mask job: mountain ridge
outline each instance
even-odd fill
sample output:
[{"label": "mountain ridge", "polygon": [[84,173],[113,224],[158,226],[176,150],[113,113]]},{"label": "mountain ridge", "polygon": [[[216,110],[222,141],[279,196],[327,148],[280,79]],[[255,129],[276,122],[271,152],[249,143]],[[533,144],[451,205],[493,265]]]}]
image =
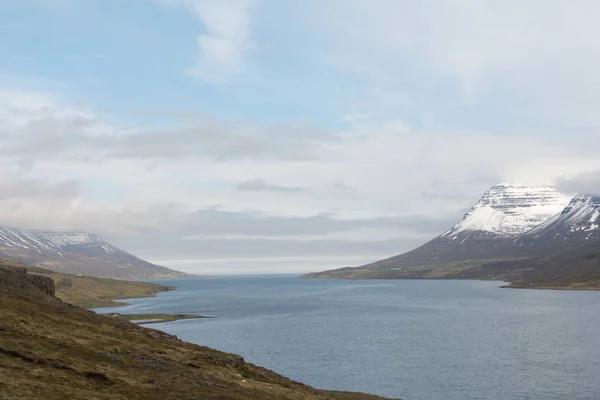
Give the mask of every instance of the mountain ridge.
[{"label": "mountain ridge", "polygon": [[76,231],[68,232],[44,231],[0,227],[0,256],[7,258],[12,258],[25,263],[42,267],[59,272],[120,279],[155,279],[185,277],[187,274],[145,261],[109,243],[96,234],[92,233]]}]

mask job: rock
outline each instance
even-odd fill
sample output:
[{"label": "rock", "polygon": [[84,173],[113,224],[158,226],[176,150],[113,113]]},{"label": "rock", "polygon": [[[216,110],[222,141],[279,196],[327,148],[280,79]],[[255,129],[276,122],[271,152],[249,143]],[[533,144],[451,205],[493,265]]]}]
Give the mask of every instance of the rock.
[{"label": "rock", "polygon": [[48,276],[28,274],[26,268],[8,268],[0,267],[0,288],[16,290],[21,291],[25,291],[29,289],[40,291],[45,294],[51,296],[55,296],[55,286],[53,280]]}]

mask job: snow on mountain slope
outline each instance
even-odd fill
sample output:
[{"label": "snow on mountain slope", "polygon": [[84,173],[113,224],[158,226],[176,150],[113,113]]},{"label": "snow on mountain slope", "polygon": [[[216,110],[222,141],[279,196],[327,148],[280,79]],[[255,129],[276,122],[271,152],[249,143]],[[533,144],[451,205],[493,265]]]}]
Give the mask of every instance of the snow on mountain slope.
[{"label": "snow on mountain slope", "polygon": [[534,242],[541,242],[575,240],[587,241],[600,239],[600,197],[589,195],[578,195],[572,199],[568,206],[560,213],[530,231],[525,235],[525,239]]},{"label": "snow on mountain slope", "polygon": [[29,249],[35,251],[40,254],[56,252],[67,246],[97,246],[106,252],[116,252],[121,250],[100,239],[97,235],[83,232],[51,232],[24,230],[20,230],[0,227],[0,248],[5,246],[9,247]]},{"label": "snow on mountain slope", "polygon": [[98,235],[84,232],[50,232],[15,229],[0,227],[0,257],[12,258],[28,264],[42,266],[49,269],[61,272],[122,279],[156,279],[186,276],[185,274],[144,261],[116,247],[102,239]]},{"label": "snow on mountain slope", "polygon": [[548,185],[540,186],[535,186],[508,184],[499,184],[488,190],[478,202],[470,209],[461,222],[440,237],[454,240],[470,232],[479,232],[504,237],[513,237],[525,233],[562,211],[570,199],[556,191],[553,187]]}]

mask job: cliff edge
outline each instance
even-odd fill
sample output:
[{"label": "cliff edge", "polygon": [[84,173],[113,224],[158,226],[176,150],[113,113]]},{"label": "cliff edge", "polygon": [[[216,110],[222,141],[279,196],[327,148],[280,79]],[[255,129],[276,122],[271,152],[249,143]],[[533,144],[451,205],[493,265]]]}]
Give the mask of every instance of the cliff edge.
[{"label": "cliff edge", "polygon": [[0,265],[0,289],[15,291],[27,292],[31,291],[54,297],[56,293],[56,289],[53,279],[47,276],[32,274],[27,272],[26,268],[18,268]]}]

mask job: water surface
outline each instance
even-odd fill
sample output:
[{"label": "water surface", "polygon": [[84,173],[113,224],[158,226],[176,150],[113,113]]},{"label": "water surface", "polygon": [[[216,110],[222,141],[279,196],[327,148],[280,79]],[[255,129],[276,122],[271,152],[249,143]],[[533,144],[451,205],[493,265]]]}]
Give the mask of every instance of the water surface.
[{"label": "water surface", "polygon": [[127,313],[194,313],[219,317],[215,319],[189,320],[150,326],[178,336],[184,340],[243,355],[248,361],[274,370],[291,378],[320,388],[368,392],[408,400],[499,400],[600,399],[600,292],[547,291],[499,289],[497,282],[463,281],[382,281],[303,280],[290,276],[254,276],[168,281],[179,287],[178,291],[164,293],[155,298],[130,300],[131,305],[109,311]]}]

